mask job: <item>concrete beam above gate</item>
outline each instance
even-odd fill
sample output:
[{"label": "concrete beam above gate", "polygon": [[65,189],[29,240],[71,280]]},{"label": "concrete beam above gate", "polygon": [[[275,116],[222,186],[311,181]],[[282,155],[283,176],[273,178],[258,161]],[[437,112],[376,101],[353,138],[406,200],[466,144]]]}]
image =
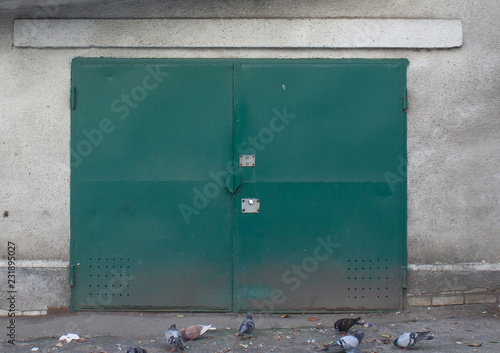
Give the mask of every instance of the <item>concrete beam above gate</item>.
[{"label": "concrete beam above gate", "polygon": [[109,48],[270,48],[448,48],[460,47],[463,43],[462,24],[461,20],[447,19],[102,19],[30,20],[20,19],[14,21],[14,46],[22,48],[86,48],[90,47]]}]

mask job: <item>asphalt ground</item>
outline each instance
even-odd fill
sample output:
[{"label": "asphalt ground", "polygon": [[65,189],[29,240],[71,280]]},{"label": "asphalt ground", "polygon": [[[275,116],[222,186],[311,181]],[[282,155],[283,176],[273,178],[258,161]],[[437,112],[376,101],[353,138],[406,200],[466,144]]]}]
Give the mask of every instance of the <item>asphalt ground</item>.
[{"label": "asphalt ground", "polygon": [[[252,338],[241,339],[234,336],[245,315],[241,314],[209,313],[95,312],[84,312],[32,317],[24,316],[15,318],[15,345],[8,344],[9,318],[5,317],[0,318],[3,335],[0,349],[1,353],[35,352],[125,353],[130,345],[142,346],[149,353],[170,352],[164,338],[164,332],[174,323],[180,328],[195,324],[211,324],[218,329],[208,332],[195,341],[187,342],[185,352],[213,353],[218,352],[315,352],[314,347],[320,347],[342,337],[333,327],[334,322],[340,318],[362,316],[363,320],[373,326],[367,327],[356,326],[352,331],[363,329],[366,335],[358,348],[361,352],[400,352],[392,343],[395,337],[404,332],[420,330],[431,330],[435,335],[435,340],[423,342],[412,349],[417,352],[500,352],[500,339],[499,306],[495,304],[413,308],[399,312],[380,312],[321,314],[289,314],[286,318],[281,314],[253,313],[256,329]],[[81,340],[67,343],[58,341],[61,336],[69,333],[78,334]]]}]

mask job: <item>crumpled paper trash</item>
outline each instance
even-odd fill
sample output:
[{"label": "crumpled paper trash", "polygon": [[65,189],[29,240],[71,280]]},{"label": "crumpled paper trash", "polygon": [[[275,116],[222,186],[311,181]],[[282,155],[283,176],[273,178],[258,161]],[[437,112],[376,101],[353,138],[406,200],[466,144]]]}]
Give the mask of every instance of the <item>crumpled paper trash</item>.
[{"label": "crumpled paper trash", "polygon": [[65,341],[69,343],[70,342],[73,340],[78,340],[80,338],[77,334],[71,333],[66,334],[68,335],[64,335],[59,338],[59,341]]}]

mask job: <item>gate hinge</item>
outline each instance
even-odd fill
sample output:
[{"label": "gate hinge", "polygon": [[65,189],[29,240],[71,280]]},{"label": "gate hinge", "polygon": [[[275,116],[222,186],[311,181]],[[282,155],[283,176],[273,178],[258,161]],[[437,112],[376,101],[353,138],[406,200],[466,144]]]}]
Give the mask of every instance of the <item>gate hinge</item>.
[{"label": "gate hinge", "polygon": [[79,264],[72,264],[74,265],[70,265],[70,287],[74,287],[75,285],[75,276],[76,266]]},{"label": "gate hinge", "polygon": [[76,109],[76,107],[77,101],[76,103],[77,95],[77,88],[75,87],[74,86],[71,92],[71,108],[72,110]]},{"label": "gate hinge", "polygon": [[408,107],[408,95],[407,88],[403,88],[402,91],[402,107],[403,111],[407,111]]},{"label": "gate hinge", "polygon": [[402,288],[406,289],[407,287],[407,266],[403,266],[401,267],[402,275]]}]

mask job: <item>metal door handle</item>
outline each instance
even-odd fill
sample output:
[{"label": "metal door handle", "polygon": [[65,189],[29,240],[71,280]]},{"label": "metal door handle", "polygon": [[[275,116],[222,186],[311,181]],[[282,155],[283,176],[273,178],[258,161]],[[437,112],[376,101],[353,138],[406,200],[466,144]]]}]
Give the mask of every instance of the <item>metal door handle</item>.
[{"label": "metal door handle", "polygon": [[225,184],[230,193],[234,194],[239,186],[241,185],[242,180],[240,175],[236,173],[228,173],[226,176]]}]

